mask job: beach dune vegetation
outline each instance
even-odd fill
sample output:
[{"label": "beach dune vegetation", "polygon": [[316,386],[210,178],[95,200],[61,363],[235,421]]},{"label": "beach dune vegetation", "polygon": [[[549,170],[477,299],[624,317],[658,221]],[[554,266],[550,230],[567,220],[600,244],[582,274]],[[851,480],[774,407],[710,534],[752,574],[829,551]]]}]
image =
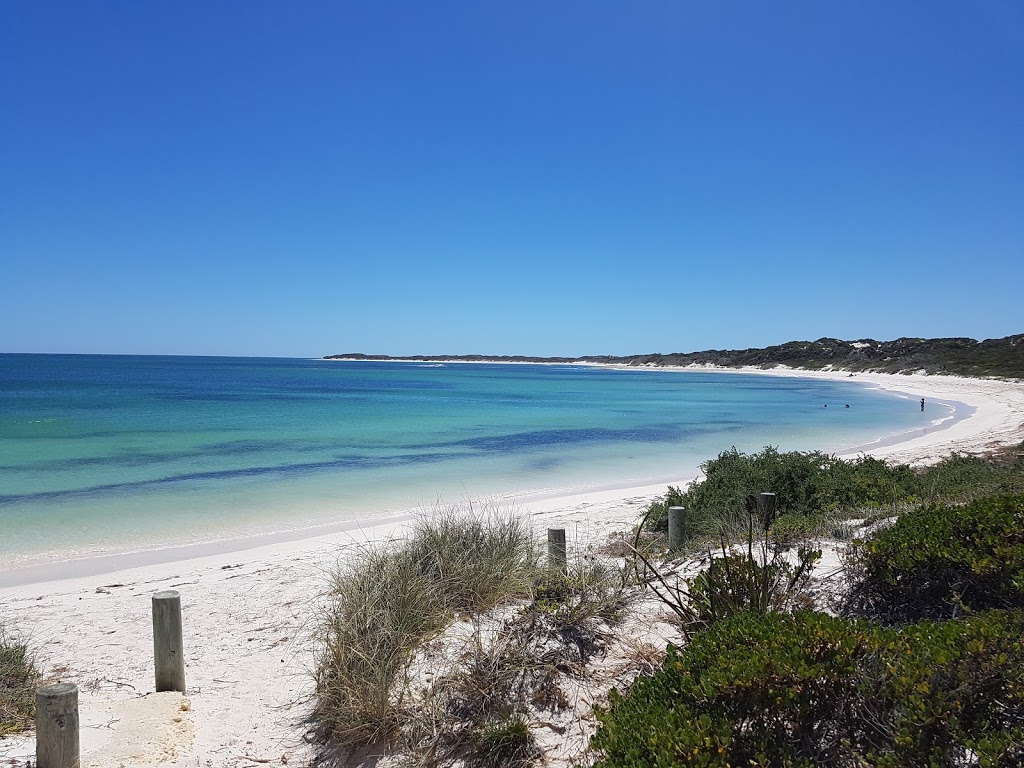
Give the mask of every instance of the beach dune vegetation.
[{"label": "beach dune vegetation", "polygon": [[333,575],[328,601],[318,623],[315,706],[311,718],[312,736],[322,744],[352,749],[392,739],[398,731],[408,702],[406,681],[414,650],[458,615],[486,610],[512,595],[528,595],[537,570],[538,556],[531,530],[521,517],[489,508],[467,512],[450,506],[418,519],[407,539],[390,545],[368,545],[354,556],[342,559]]},{"label": "beach dune vegetation", "polygon": [[931,466],[919,470],[868,456],[847,460],[820,452],[781,452],[770,446],[750,455],[733,448],[700,465],[704,476],[684,491],[671,486],[663,498],[650,504],[642,526],[649,531],[667,531],[668,506],[678,505],[688,508],[686,536],[695,547],[744,531],[746,498],[768,490],[776,494],[778,514],[772,532],[777,539],[788,540],[825,534],[840,528],[843,520],[885,514],[894,515],[922,504],[941,502],[960,503],[996,494],[1024,492],[1024,465],[1013,450],[1005,456],[982,457],[954,454]]},{"label": "beach dune vegetation", "polygon": [[684,648],[671,647],[660,672],[638,680],[626,696],[612,690],[608,707],[597,711],[600,728],[591,742],[601,768],[668,768],[678,766],[833,766],[840,768],[869,765],[879,768],[976,765],[989,767],[1020,765],[1024,757],[1024,638],[1024,613],[995,611],[960,621],[919,624],[895,631],[810,611],[791,614],[743,612],[700,633]]},{"label": "beach dune vegetation", "polygon": [[0,623],[0,737],[6,734],[19,732],[30,727],[35,714],[35,690],[41,680],[41,675],[32,652],[26,640]]},{"label": "beach dune vegetation", "polygon": [[962,506],[928,505],[902,515],[893,526],[882,530],[867,540],[853,542],[847,564],[852,583],[845,600],[846,612],[886,623],[903,623],[924,618],[952,618],[993,608],[1024,608],[1024,495],[1005,495],[980,499]]}]

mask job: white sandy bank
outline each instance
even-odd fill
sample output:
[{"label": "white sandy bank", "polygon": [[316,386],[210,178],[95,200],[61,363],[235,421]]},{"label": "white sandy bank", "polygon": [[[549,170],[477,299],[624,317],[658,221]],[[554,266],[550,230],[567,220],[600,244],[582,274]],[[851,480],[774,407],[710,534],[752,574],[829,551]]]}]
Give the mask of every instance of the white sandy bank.
[{"label": "white sandy bank", "polygon": [[[84,766],[200,766],[305,765],[311,755],[301,724],[311,687],[313,617],[326,585],[325,571],[340,557],[366,541],[401,535],[402,522],[333,532],[168,563],[150,564],[94,576],[0,588],[0,617],[27,634],[37,649],[49,677],[79,684]],[[954,450],[977,451],[1024,441],[1024,384],[950,377],[857,374],[853,379],[916,399],[953,400],[974,410],[971,416],[943,429],[941,425],[894,445],[866,447],[868,453],[901,461],[931,461]],[[599,542],[613,530],[625,530],[635,522],[640,508],[665,488],[656,486],[522,500],[522,510],[533,518],[539,538],[547,527],[566,527],[571,540]],[[177,589],[182,593],[188,696],[153,693],[150,596],[162,589]],[[0,740],[0,765],[21,766],[35,753],[32,734]],[[749,373],[849,380],[847,374],[751,369]]]}]

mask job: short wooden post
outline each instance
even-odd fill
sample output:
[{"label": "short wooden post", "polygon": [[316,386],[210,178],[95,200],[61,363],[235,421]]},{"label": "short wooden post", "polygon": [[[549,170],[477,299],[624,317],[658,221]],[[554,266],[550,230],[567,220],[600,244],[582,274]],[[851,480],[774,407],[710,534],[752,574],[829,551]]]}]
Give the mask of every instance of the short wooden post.
[{"label": "short wooden post", "polygon": [[552,529],[548,528],[547,537],[548,566],[551,568],[556,568],[564,572],[566,570],[567,558],[566,535],[565,529]]},{"label": "short wooden post", "polygon": [[686,513],[686,508],[681,506],[670,506],[668,510],[668,547],[670,552],[678,551],[682,549],[685,535]]},{"label": "short wooden post", "polygon": [[174,691],[185,692],[185,678],[180,595],[178,591],[169,590],[155,593],[152,598],[155,680],[155,691]]},{"label": "short wooden post", "polygon": [[38,688],[36,692],[36,758],[37,768],[78,768],[80,764],[78,689],[75,684],[62,683]]}]

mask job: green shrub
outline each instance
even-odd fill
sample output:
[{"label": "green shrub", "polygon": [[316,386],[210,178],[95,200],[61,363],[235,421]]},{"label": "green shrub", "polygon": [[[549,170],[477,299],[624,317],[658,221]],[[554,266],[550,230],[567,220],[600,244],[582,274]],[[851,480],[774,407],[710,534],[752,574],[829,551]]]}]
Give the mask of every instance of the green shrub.
[{"label": "green shrub", "polygon": [[793,525],[792,519],[810,518],[807,528],[813,527],[824,513],[867,508],[898,508],[917,499],[921,491],[921,478],[909,467],[901,465],[892,466],[881,460],[865,456],[849,462],[820,452],[779,452],[771,445],[758,453],[744,454],[733,448],[700,465],[706,477],[683,492],[671,487],[665,498],[654,503],[647,510],[646,527],[656,530],[667,530],[667,508],[675,504],[688,508],[687,533],[692,538],[715,537],[742,517],[747,497],[767,491],[777,494],[779,525]]},{"label": "green shrub", "polygon": [[1017,460],[1006,461],[996,457],[980,457],[955,453],[940,462],[921,471],[922,496],[932,502],[961,502],[973,500],[987,496],[1016,493],[1024,493],[1024,464]]},{"label": "green shrub", "polygon": [[877,766],[881,768],[958,765],[1011,766],[1024,757],[1024,642],[1024,614],[993,612],[963,621],[921,625],[901,632],[810,612],[743,614],[713,626],[681,650],[671,647],[660,673],[638,680],[627,697],[612,691],[608,710],[597,710],[600,726],[591,743],[603,768],[668,768],[672,766]]},{"label": "green shrub", "polygon": [[1019,766],[1024,764],[1024,612],[994,611],[960,620],[935,623],[927,621],[882,633],[883,645],[878,651],[880,663],[865,671],[862,689],[869,717],[873,715],[873,702],[882,701],[889,712],[886,743],[871,755],[878,768],[963,764],[987,766]]},{"label": "green shrub", "polygon": [[671,506],[685,506],[686,493],[677,487],[669,486],[667,491],[663,497],[654,501],[647,507],[645,514],[646,526],[653,530],[668,531],[668,511]]},{"label": "green shrub", "polygon": [[955,453],[932,466],[919,470],[867,456],[848,461],[819,452],[780,452],[768,446],[759,453],[743,454],[734,448],[701,465],[706,478],[683,491],[671,486],[663,499],[653,502],[646,511],[645,528],[657,531],[667,531],[667,507],[676,505],[688,507],[688,536],[693,539],[715,538],[741,520],[745,497],[767,491],[778,494],[778,536],[799,538],[803,534],[817,535],[822,521],[837,517],[859,515],[865,510],[880,509],[896,512],[916,504],[942,502],[958,503],[996,494],[1024,493],[1024,465],[1014,452],[1012,457],[978,457]]},{"label": "green shrub", "polygon": [[798,552],[796,565],[791,564],[776,553],[770,556],[767,551],[741,554],[727,553],[710,559],[708,568],[686,582],[689,604],[699,625],[708,625],[745,611],[761,613],[788,610],[804,598],[814,564],[821,557],[821,552],[802,548]]},{"label": "green shrub", "polygon": [[21,638],[9,632],[0,623],[0,739],[6,734],[19,732],[30,726],[35,714],[35,689],[42,679],[27,643]]},{"label": "green shrub", "polygon": [[883,530],[869,540],[855,544],[850,561],[854,581],[846,601],[847,613],[867,616],[890,623],[911,621],[921,618],[945,618],[993,608],[1024,607],[1024,494],[980,499],[962,507],[936,505],[924,507],[902,515],[892,527]]},{"label": "green shrub", "polygon": [[798,547],[796,562],[791,564],[781,546],[769,534],[776,522],[774,500],[750,496],[745,501],[745,527],[742,533],[742,546],[730,545],[738,536],[720,535],[720,557],[708,550],[707,567],[693,578],[684,579],[658,568],[646,554],[633,547],[637,577],[681,620],[684,635],[743,611],[761,612],[790,610],[808,598],[806,591],[814,565],[821,556],[821,551],[802,546]]}]

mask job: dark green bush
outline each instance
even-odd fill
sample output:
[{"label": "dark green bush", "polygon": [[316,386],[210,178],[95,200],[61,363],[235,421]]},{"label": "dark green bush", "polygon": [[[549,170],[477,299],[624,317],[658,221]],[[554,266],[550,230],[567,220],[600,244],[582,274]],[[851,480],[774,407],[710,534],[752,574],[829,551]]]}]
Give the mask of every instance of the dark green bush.
[{"label": "dark green bush", "polygon": [[800,548],[795,565],[767,550],[743,554],[727,553],[720,557],[712,557],[707,568],[686,582],[690,608],[693,612],[698,625],[708,625],[745,611],[762,612],[789,610],[802,602],[806,608],[807,599],[806,591],[814,565],[821,556],[821,551]]},{"label": "dark green bush", "polygon": [[902,515],[893,526],[854,546],[851,567],[855,579],[846,602],[847,611],[891,623],[911,621],[921,618],[946,618],[993,608],[1024,607],[1024,495],[1008,495],[981,499],[961,507],[936,505],[924,507]]},{"label": "dark green bush", "polygon": [[598,710],[599,729],[591,743],[603,768],[668,768],[672,766],[878,766],[882,768],[967,765],[1018,766],[1024,742],[1024,614],[995,612],[956,622],[925,624],[898,632],[815,613],[742,613],[698,635],[682,650],[671,648],[660,673],[638,680],[627,697],[611,692],[608,710]]},{"label": "dark green bush", "polygon": [[886,714],[887,741],[868,756],[877,768],[900,768],[904,766],[945,766],[949,765],[1024,766],[1024,613],[1017,611],[993,611],[959,620],[934,623],[926,621],[897,630],[885,630],[877,662],[865,670],[861,686],[868,716],[865,728],[870,728],[870,720],[878,713],[877,702],[883,702]]},{"label": "dark green bush", "polygon": [[667,531],[668,525],[668,511],[670,506],[685,506],[686,493],[677,487],[669,486],[667,491],[663,498],[651,502],[646,511],[647,526],[652,530]]},{"label": "dark green bush", "polygon": [[665,497],[648,506],[645,528],[658,531],[667,530],[668,506],[679,505],[688,508],[688,534],[691,538],[716,537],[731,520],[741,519],[746,497],[767,491],[776,493],[778,504],[777,534],[784,539],[819,534],[822,525],[838,516],[863,516],[864,510],[881,509],[896,512],[916,504],[928,502],[961,502],[1001,493],[1024,493],[1024,464],[1016,458],[982,457],[954,454],[935,465],[919,470],[866,456],[849,461],[819,452],[780,452],[770,446],[757,453],[745,454],[733,448],[700,465],[706,477],[683,491],[671,486]]},{"label": "dark green bush", "polygon": [[677,503],[688,508],[688,525],[694,536],[715,535],[722,520],[741,516],[748,496],[767,491],[777,494],[779,519],[814,516],[840,509],[892,508],[914,501],[920,492],[920,479],[907,465],[890,466],[886,462],[866,456],[849,462],[820,452],[780,452],[770,446],[755,454],[744,454],[733,448],[700,465],[706,477],[683,492],[671,487],[665,499],[656,502],[648,508],[647,527],[657,530],[667,530],[667,507]]}]

